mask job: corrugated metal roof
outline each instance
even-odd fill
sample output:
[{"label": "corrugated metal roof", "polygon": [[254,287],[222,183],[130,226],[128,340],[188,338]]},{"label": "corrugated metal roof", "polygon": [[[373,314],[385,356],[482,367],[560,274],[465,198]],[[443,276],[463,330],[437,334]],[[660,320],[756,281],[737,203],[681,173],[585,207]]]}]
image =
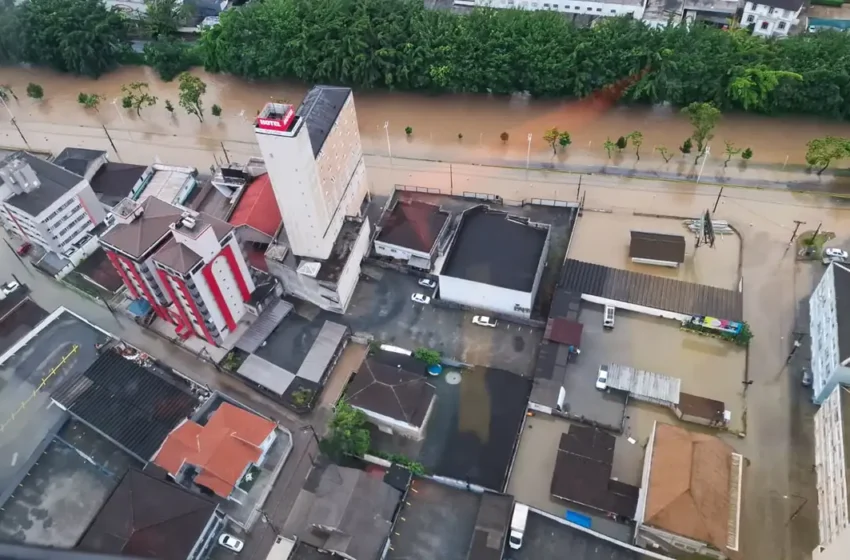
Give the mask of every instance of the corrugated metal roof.
[{"label": "corrugated metal roof", "polygon": [[283,395],[295,377],[296,375],[264,359],[259,357],[255,354],[251,354],[242,364],[237,371],[240,375],[269,390],[278,395]]},{"label": "corrugated metal roof", "polygon": [[236,344],[236,347],[251,354],[257,351],[263,343],[290,312],[293,308],[292,304],[284,300],[278,300],[274,305],[269,307],[262,311],[258,318],[249,328]]},{"label": "corrugated metal roof", "polygon": [[679,403],[681,384],[680,379],[653,372],[611,363],[608,367],[608,387],[628,392],[635,399],[664,404],[668,403],[674,405]]},{"label": "corrugated metal roof", "polygon": [[563,268],[560,289],[570,292],[585,294],[688,315],[705,315],[735,321],[743,321],[743,300],[741,292],[718,288],[618,269],[572,259],[568,259]]},{"label": "corrugated metal roof", "polygon": [[347,327],[327,320],[322,327],[316,339],[298,370],[298,376],[307,379],[316,383],[320,383],[323,376],[338,347],[347,333]]}]

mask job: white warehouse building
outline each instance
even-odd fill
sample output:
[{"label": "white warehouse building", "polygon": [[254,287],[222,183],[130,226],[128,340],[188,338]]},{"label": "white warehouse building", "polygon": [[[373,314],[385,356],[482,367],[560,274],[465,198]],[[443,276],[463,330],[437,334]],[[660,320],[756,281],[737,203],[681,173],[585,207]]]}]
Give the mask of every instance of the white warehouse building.
[{"label": "white warehouse building", "polygon": [[487,310],[506,315],[529,318],[545,265],[550,241],[548,224],[537,223],[480,205],[466,210],[462,216],[453,242],[439,274],[439,298],[468,307]]},{"label": "white warehouse building", "polygon": [[850,384],[850,269],[841,264],[834,263],[829,266],[809,299],[811,348],[811,369],[813,377],[813,402],[819,404],[824,401],[838,383]]},{"label": "white warehouse building", "polygon": [[843,548],[850,542],[850,499],[847,468],[850,463],[850,394],[850,388],[844,385],[837,385],[823,402],[821,407],[815,414],[814,421],[815,429],[815,465],[817,476],[819,543],[812,557],[837,558],[847,558],[847,548]]},{"label": "white warehouse building", "polygon": [[613,17],[630,15],[637,19],[642,19],[647,5],[647,0],[454,0],[454,6],[479,7],[487,7],[501,9],[544,10],[596,17]]}]

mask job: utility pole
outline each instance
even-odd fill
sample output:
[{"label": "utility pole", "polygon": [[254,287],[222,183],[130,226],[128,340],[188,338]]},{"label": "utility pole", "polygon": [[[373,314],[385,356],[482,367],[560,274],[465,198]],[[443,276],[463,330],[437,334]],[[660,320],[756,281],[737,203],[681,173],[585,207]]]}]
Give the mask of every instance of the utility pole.
[{"label": "utility pole", "polygon": [[116,154],[121,160],[121,158],[116,146],[113,141],[105,125],[102,125],[103,130]]},{"label": "utility pole", "polygon": [[722,186],[721,186],[716,199],[715,202],[712,212],[712,214],[716,213],[718,206],[720,200],[723,192],[724,187]]},{"label": "utility pole", "polygon": [[453,196],[453,174],[452,163],[450,163],[450,195]]},{"label": "utility pole", "polygon": [[822,222],[819,222],[819,223],[813,235],[812,236],[811,241],[814,242],[822,226]]},{"label": "utility pole", "polygon": [[805,224],[807,222],[798,220],[794,220],[795,226],[795,228],[792,234],[791,238],[788,243],[789,247],[793,242],[796,237],[798,230],[800,226]]},{"label": "utility pole", "polygon": [[221,146],[227,162],[229,164],[231,163],[228,152],[227,151],[223,143],[223,141],[221,141],[220,144]]}]

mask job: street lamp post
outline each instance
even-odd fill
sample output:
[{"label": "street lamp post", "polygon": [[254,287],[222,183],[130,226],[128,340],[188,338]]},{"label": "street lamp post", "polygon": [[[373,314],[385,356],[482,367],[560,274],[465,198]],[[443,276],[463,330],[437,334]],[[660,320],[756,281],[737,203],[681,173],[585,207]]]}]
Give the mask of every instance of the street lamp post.
[{"label": "street lamp post", "polygon": [[710,146],[706,146],[706,149],[703,157],[703,161],[700,168],[696,182],[698,184],[700,181],[706,161],[708,158],[710,154]]},{"label": "street lamp post", "polygon": [[[114,98],[111,103],[119,117],[120,121],[121,119],[122,126],[126,127],[126,122],[118,106],[117,101],[118,103],[118,98]],[[126,128],[128,133],[128,137],[132,142],[132,136],[129,128]]]},{"label": "street lamp post", "polygon": [[390,159],[391,166],[393,162],[391,147],[389,132],[389,122],[385,120],[384,126],[386,137],[388,153]]},{"label": "street lamp post", "polygon": [[532,133],[528,133],[527,139],[528,139],[527,153],[526,164],[526,177],[528,174],[530,162],[530,154],[532,138]]}]

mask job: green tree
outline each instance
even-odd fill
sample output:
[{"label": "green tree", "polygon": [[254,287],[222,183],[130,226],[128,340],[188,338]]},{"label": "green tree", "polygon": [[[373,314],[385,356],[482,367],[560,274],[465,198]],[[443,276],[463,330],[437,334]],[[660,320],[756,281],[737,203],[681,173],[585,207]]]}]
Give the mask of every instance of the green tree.
[{"label": "green tree", "polygon": [[500,134],[500,138],[503,143],[507,143],[509,139],[509,135],[507,132],[503,132]]},{"label": "green tree", "polygon": [[173,38],[164,38],[144,45],[144,59],[146,64],[154,69],[163,81],[171,81],[182,72],[187,70],[192,66],[193,60],[190,48],[186,43]]},{"label": "green tree", "polygon": [[115,10],[108,10],[101,0],[29,0],[21,4],[17,17],[17,24],[20,38],[19,53],[21,60],[37,65],[47,66],[59,71],[97,77],[116,66],[122,54],[127,50],[126,27],[124,17]]},{"label": "green tree", "polygon": [[850,143],[847,139],[829,136],[826,137],[813,139],[807,143],[806,162],[813,167],[817,167],[817,175],[821,175],[824,170],[834,161],[850,156]]},{"label": "green tree", "polygon": [[562,148],[566,148],[568,146],[572,143],[570,134],[566,131],[560,131],[558,137],[558,143]]},{"label": "green tree", "polygon": [[626,148],[628,144],[628,140],[623,136],[622,136],[617,139],[616,143],[616,147],[619,152],[621,152]]},{"label": "green tree", "polygon": [[560,131],[556,128],[552,128],[546,130],[543,135],[543,140],[553,149],[553,154],[557,154],[557,146],[560,134]]},{"label": "green tree", "polygon": [[610,161],[612,153],[617,147],[617,145],[614,141],[613,143],[609,137],[603,144],[603,149],[605,149],[607,153],[607,156]]},{"label": "green tree", "polygon": [[725,150],[726,158],[724,162],[724,168],[727,166],[732,157],[742,152],[742,149],[736,148],[732,142],[724,141],[725,145]]},{"label": "green tree", "polygon": [[82,105],[87,109],[95,109],[95,111],[99,111],[99,105],[105,98],[104,96],[99,94],[79,92],[78,97],[78,103]]},{"label": "green tree", "polygon": [[368,452],[371,444],[370,432],[367,426],[367,419],[364,413],[342,400],[337,405],[329,425],[329,433],[327,439],[323,440],[325,451],[336,460],[340,460],[346,456],[352,456],[361,457]]},{"label": "green tree", "polygon": [[0,0],[0,65],[11,65],[20,62],[20,46],[24,39],[20,34],[19,15],[21,10],[14,0]]},{"label": "green tree", "polygon": [[673,156],[670,151],[667,147],[663,145],[655,146],[655,150],[657,150],[667,164]]},{"label": "green tree", "polygon": [[7,103],[12,98],[17,101],[18,99],[13,90],[11,86],[7,85],[0,85],[0,99]]},{"label": "green tree", "polygon": [[415,349],[413,353],[414,358],[424,362],[429,366],[438,365],[441,363],[441,355],[438,351],[422,347]]},{"label": "green tree", "polygon": [[216,117],[220,117],[222,113],[222,110],[220,106],[214,103],[211,107],[211,111],[212,115]]},{"label": "green tree", "polygon": [[690,154],[693,148],[693,144],[691,138],[686,138],[682,145],[679,147],[679,151],[684,155]]},{"label": "green tree", "polygon": [[697,159],[703,155],[707,146],[707,142],[713,138],[713,131],[717,124],[721,116],[721,112],[710,102],[693,102],[682,110],[687,116],[693,128],[691,138],[696,145],[697,151]]},{"label": "green tree", "polygon": [[783,79],[799,81],[803,80],[803,76],[795,72],[772,70],[762,63],[754,67],[743,68],[740,74],[731,80],[728,87],[728,93],[731,99],[737,102],[746,110],[766,111],[769,97]]},{"label": "green tree", "polygon": [[194,115],[198,118],[200,122],[203,122],[203,96],[206,92],[206,84],[199,78],[192,75],[187,72],[183,72],[178,76],[179,90],[179,105],[189,114]]},{"label": "green tree", "polygon": [[753,156],[753,151],[749,148],[745,148],[741,154],[742,159],[746,161],[750,160]]},{"label": "green tree", "polygon": [[145,14],[143,20],[143,24],[148,36],[154,40],[175,37],[178,33],[178,29],[189,21],[193,13],[193,8],[188,4],[172,0],[145,0]]},{"label": "green tree", "polygon": [[131,108],[135,110],[138,117],[143,108],[155,105],[158,99],[157,97],[150,94],[148,84],[143,82],[133,82],[122,86],[122,91],[123,95],[122,102],[126,108]]},{"label": "green tree", "polygon": [[639,162],[640,160],[640,149],[642,145],[643,141],[643,134],[639,131],[634,131],[627,135],[627,139],[633,143],[631,144],[635,147],[636,157]]},{"label": "green tree", "polygon": [[409,137],[411,136],[413,132],[413,128],[409,126],[406,126],[404,130],[407,137]]},{"label": "green tree", "polygon": [[28,97],[39,100],[43,99],[44,95],[44,90],[42,86],[38,84],[30,82],[27,86],[26,90]]},{"label": "green tree", "polygon": [[173,105],[170,100],[165,100],[165,105],[164,103],[165,108],[169,113],[173,114],[175,109]]}]

